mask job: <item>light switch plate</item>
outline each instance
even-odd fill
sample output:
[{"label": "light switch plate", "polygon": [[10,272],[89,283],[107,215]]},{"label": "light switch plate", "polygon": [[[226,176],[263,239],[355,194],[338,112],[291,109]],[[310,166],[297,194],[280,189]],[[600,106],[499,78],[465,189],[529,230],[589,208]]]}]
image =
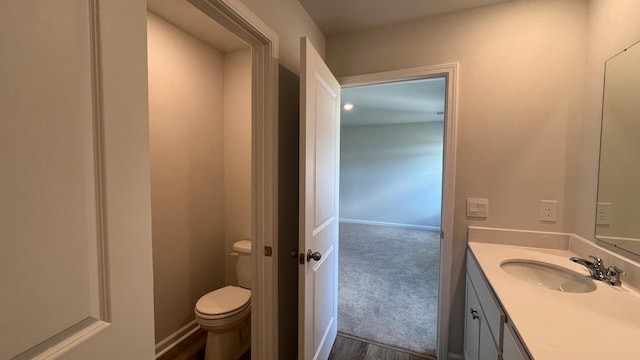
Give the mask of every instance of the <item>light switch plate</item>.
[{"label": "light switch plate", "polygon": [[467,205],[466,210],[467,208],[466,214],[468,217],[483,218],[487,218],[489,211],[489,202],[487,198],[467,198]]}]

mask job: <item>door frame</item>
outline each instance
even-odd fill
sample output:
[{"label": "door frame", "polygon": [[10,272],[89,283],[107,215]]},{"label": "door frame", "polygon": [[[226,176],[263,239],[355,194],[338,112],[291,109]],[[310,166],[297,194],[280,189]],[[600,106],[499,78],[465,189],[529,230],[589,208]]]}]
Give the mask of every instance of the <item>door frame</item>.
[{"label": "door frame", "polygon": [[277,284],[278,253],[277,248],[277,220],[278,196],[277,188],[278,150],[278,110],[277,106],[278,82],[278,64],[279,36],[239,0],[186,0],[245,42],[251,48],[252,58],[252,91],[251,95],[252,117],[252,251],[253,258],[252,271],[253,276],[251,310],[251,337],[252,359],[278,359]]},{"label": "door frame", "polygon": [[442,204],[440,242],[439,297],[438,309],[437,342],[436,354],[438,359],[448,359],[448,347],[449,325],[451,302],[453,230],[454,220],[456,158],[458,84],[459,62],[412,68],[367,74],[344,77],[337,79],[343,88],[439,77],[444,76],[446,80],[446,100],[445,107],[443,177],[442,188]]}]

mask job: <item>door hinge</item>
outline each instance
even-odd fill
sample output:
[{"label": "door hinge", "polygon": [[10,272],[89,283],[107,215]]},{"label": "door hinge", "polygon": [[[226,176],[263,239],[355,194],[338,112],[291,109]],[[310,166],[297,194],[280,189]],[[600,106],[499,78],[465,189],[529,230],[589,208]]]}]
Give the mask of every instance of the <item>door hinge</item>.
[{"label": "door hinge", "polygon": [[265,246],[264,251],[264,255],[268,257],[271,257],[272,255],[272,247],[270,246]]}]

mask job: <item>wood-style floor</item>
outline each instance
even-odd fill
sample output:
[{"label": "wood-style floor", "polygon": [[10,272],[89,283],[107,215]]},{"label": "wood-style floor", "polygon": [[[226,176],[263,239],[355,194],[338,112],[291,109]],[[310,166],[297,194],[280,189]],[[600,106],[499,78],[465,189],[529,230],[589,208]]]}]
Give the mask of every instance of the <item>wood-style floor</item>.
[{"label": "wood-style floor", "polygon": [[[158,360],[204,360],[205,352],[205,347],[207,334],[204,330],[200,330],[193,335],[183,341],[174,348],[161,356]],[[251,360],[251,351],[249,350],[243,354],[239,360]]]},{"label": "wood-style floor", "polygon": [[435,360],[435,357],[431,357],[424,355],[419,356],[414,354],[401,351],[388,347],[362,341],[358,339],[338,334],[336,340],[329,356],[329,360],[423,360],[427,359],[431,360]]},{"label": "wood-style floor", "polygon": [[[363,341],[339,334],[330,353],[329,360],[426,360],[435,360],[435,357],[421,356],[379,345]],[[203,360],[206,340],[206,331],[198,331],[198,332],[182,342],[159,358],[159,360]],[[239,360],[251,360],[251,351],[248,350]]]}]

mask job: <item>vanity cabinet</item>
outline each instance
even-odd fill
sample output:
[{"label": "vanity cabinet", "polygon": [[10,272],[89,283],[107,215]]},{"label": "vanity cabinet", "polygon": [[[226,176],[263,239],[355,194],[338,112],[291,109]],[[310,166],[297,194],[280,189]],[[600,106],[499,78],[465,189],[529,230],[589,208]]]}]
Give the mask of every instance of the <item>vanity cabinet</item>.
[{"label": "vanity cabinet", "polygon": [[469,250],[467,254],[465,324],[464,355],[465,360],[529,360],[528,356],[496,297],[486,280],[471,252]]}]

